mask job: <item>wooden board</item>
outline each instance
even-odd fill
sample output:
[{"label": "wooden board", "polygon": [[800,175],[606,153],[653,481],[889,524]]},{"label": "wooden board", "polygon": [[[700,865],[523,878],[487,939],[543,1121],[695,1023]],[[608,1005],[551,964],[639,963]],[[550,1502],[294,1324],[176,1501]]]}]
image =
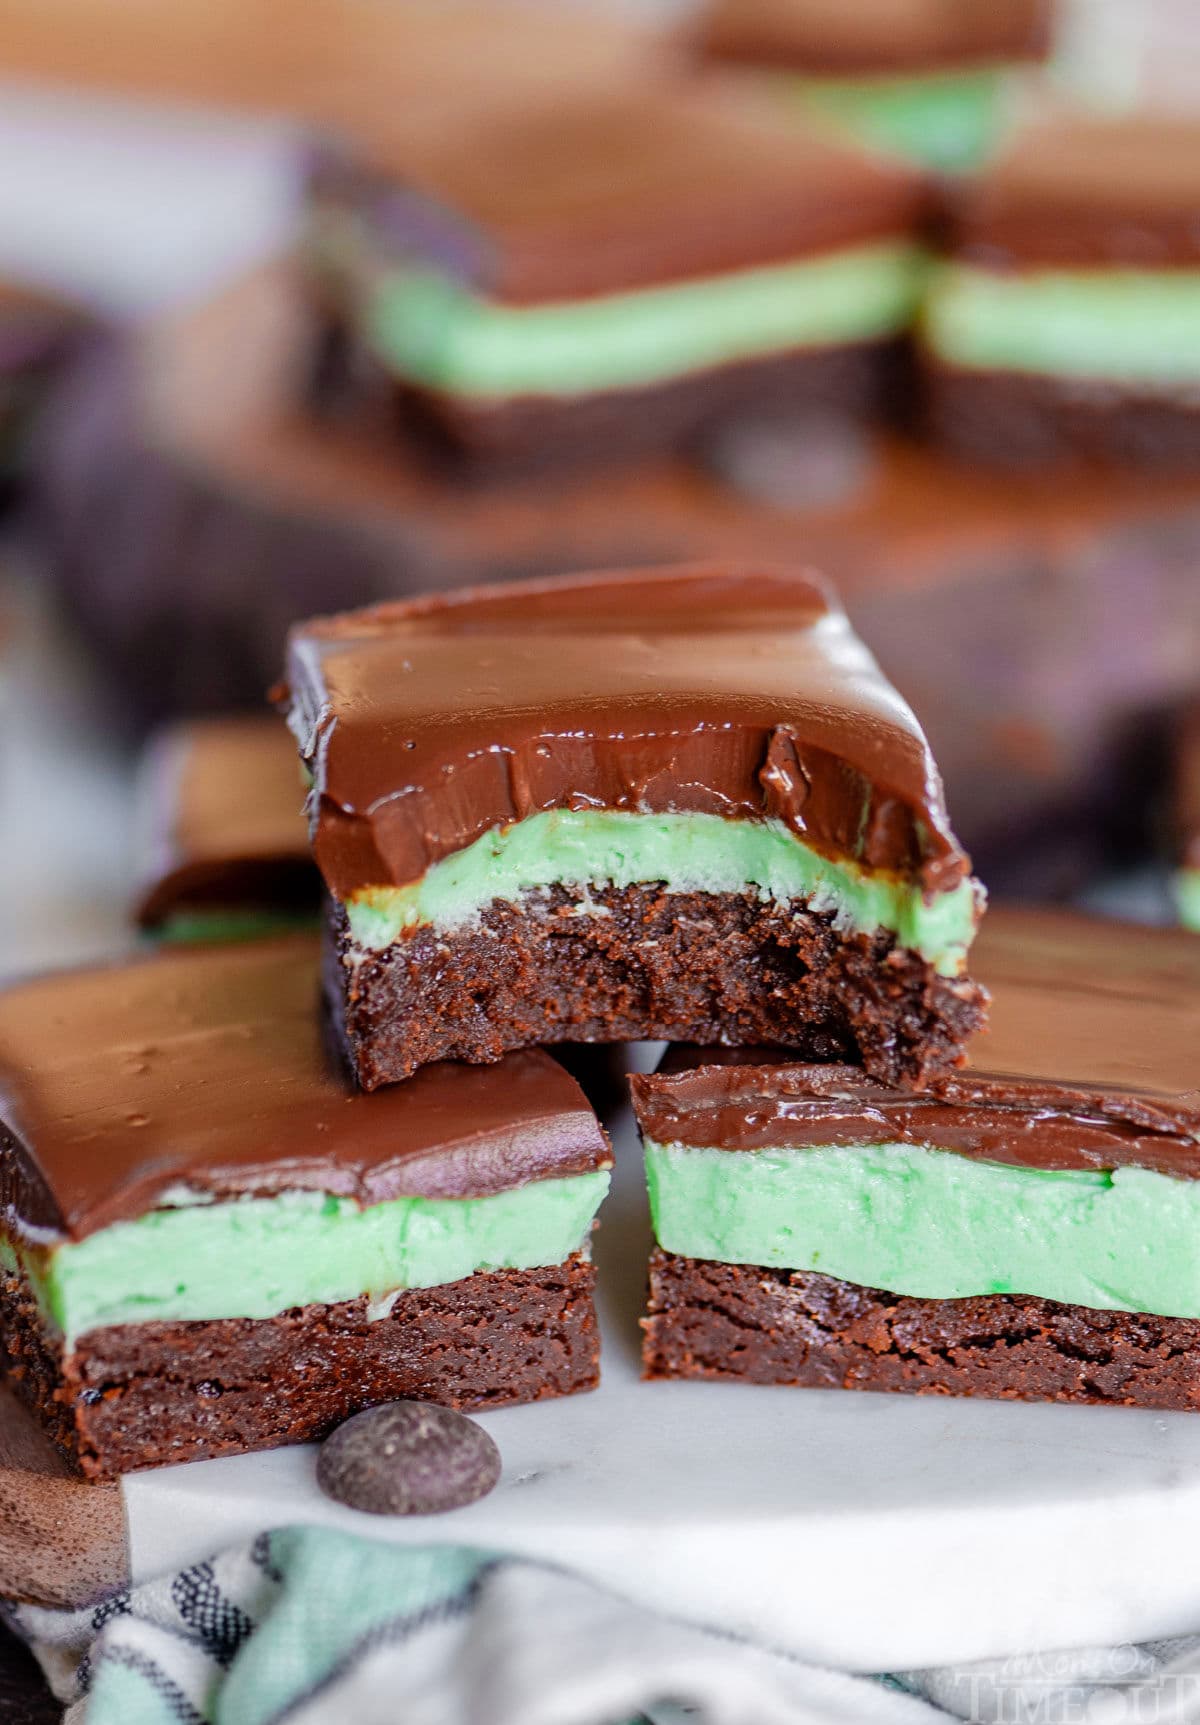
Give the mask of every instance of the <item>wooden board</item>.
[{"label": "wooden board", "polygon": [[116,1589],[129,1579],[129,1544],[124,1498],[119,1483],[88,1484],[75,1475],[9,1390],[0,1382],[0,1594],[19,1602],[55,1606],[83,1605]]}]

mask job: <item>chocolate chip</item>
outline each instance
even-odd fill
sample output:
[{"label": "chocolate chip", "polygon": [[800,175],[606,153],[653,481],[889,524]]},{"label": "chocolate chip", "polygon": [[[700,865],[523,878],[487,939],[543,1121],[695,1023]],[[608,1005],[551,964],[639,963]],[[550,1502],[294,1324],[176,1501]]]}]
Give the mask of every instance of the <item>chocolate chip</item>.
[{"label": "chocolate chip", "polygon": [[402,1400],[358,1413],[338,1428],[323,1444],[317,1462],[317,1483],[326,1494],[347,1506],[375,1514],[431,1514],[461,1507],[487,1495],[498,1481],[502,1461],[493,1440],[481,1427],[458,1412],[433,1404]]}]

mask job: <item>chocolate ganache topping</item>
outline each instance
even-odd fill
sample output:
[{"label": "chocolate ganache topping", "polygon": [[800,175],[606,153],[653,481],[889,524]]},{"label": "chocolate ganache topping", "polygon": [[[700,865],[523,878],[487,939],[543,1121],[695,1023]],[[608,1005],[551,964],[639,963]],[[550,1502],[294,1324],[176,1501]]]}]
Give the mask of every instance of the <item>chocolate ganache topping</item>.
[{"label": "chocolate ganache topping", "polygon": [[351,159],[318,155],[309,186],[315,204],[356,206],[381,260],[420,258],[492,301],[525,305],[625,293],[783,263],[881,240],[909,240],[927,214],[930,193],[920,174],[855,147],[791,114],[778,116],[679,82],[648,99],[640,87],[570,90],[558,101],[487,108],[453,127],[405,126],[397,137]]},{"label": "chocolate ganache topping", "polygon": [[528,1049],[489,1066],[429,1065],[406,1082],[369,1095],[356,1091],[326,1056],[318,1017],[318,940],[301,935],[238,946],[176,948],[131,964],[46,976],[0,993],[0,1223],[77,1238],[165,1203],[314,1190],[373,1203],[403,1196],[450,1198],[483,1196],[538,1179],[584,1172],[609,1162],[608,1142],[578,1085],[548,1053]]},{"label": "chocolate ganache topping", "polygon": [[1179,1178],[1200,1179],[1200,942],[1174,932],[1104,922],[1069,913],[1027,911],[999,906],[989,912],[973,950],[973,973],[992,995],[989,1030],[974,1046],[967,1067],[933,1080],[921,1095],[877,1083],[854,1066],[793,1063],[782,1050],[672,1048],[658,1073],[631,1079],[640,1126],[653,1141],[733,1150],[901,1142],[938,1147],[978,1159],[1044,1169],[1142,1167]]},{"label": "chocolate ganache topping", "polygon": [[771,64],[804,72],[846,77],[915,73],[1041,57],[1049,51],[1051,18],[1049,0],[993,0],[977,5],[945,4],[945,0],[857,0],[850,6],[839,0],[711,0],[702,9],[693,32],[701,49],[714,57],[754,65]]},{"label": "chocolate ganache topping", "polygon": [[1145,270],[1200,267],[1200,220],[1197,216],[1197,189],[1200,184],[1200,122],[1191,117],[1133,115],[1114,118],[1073,116],[1051,120],[1022,132],[1007,153],[977,179],[954,189],[951,205],[951,250],[964,259],[995,269],[1122,268]]},{"label": "chocolate ganache topping", "polygon": [[330,891],[342,899],[365,887],[408,884],[488,831],[548,809],[607,809],[643,813],[697,812],[747,820],[778,819],[822,855],[919,884],[928,896],[956,887],[970,867],[948,824],[939,774],[912,711],[883,676],[826,585],[812,574],[701,565],[509,584],[384,605],[302,625],[291,633],[288,668],[289,719],[313,778],[312,825],[315,856]]}]

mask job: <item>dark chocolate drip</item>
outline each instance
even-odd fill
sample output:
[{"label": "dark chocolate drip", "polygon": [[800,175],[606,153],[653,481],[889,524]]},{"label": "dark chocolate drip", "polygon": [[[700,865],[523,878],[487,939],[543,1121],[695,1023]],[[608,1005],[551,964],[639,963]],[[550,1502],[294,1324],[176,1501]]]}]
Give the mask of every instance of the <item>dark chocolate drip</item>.
[{"label": "dark chocolate drip", "polygon": [[576,1081],[543,1050],[522,1051],[490,1066],[430,1065],[407,1082],[369,1095],[354,1090],[325,1056],[317,1008],[317,940],[298,936],[235,947],[178,949],[126,966],[62,974],[12,988],[0,1000],[0,1199],[15,1223],[81,1237],[113,1222],[138,1217],[180,1187],[216,1200],[300,1190],[320,1191],[372,1203],[399,1196],[477,1197],[543,1178],[582,1172],[608,1163],[608,1142]]},{"label": "dark chocolate drip", "polygon": [[554,807],[709,813],[737,819],[778,818],[821,853],[915,881],[928,893],[950,889],[970,868],[950,829],[936,768],[916,720],[854,635],[828,589],[812,576],[699,566],[521,584],[380,607],[302,626],[293,633],[289,663],[293,724],[320,793],[313,846],[325,880],[339,899],[368,885],[405,884],[492,828]]}]

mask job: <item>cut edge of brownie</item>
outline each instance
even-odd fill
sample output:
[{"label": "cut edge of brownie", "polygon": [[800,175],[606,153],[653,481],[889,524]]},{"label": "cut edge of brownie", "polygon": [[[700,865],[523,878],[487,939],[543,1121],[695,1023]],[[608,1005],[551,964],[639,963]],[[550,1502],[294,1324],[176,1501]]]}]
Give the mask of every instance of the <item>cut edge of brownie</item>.
[{"label": "cut edge of brownie", "polygon": [[588,1257],[578,1253],[561,1264],[538,1269],[481,1271],[451,1284],[401,1291],[387,1310],[372,1318],[368,1298],[291,1309],[272,1318],[150,1322],[98,1328],[78,1338],[67,1349],[46,1327],[25,1277],[11,1274],[0,1280],[0,1373],[67,1459],[86,1477],[97,1480],[136,1469],[318,1440],[356,1411],[379,1403],[412,1397],[471,1411],[592,1390],[599,1381],[599,1341],[594,1303],[594,1269]]},{"label": "cut edge of brownie", "polygon": [[1200,383],[1184,391],[1157,390],[1111,380],[959,368],[926,353],[923,357],[922,418],[931,438],[951,455],[994,466],[1027,468],[1044,465],[1159,468],[1168,471],[1200,467]]},{"label": "cut edge of brownie", "polygon": [[648,1379],[715,1379],[765,1384],[1184,1410],[1200,1409],[1200,1320],[1081,1307],[1026,1295],[1002,1294],[944,1300],[900,1296],[815,1273],[686,1258],[655,1248],[650,1261],[649,1304],[643,1326],[643,1376]]},{"label": "cut edge of brownie", "polygon": [[422,926],[377,952],[356,948],[343,907],[330,901],[323,973],[333,1026],[354,1074],[365,1089],[404,1079],[425,1063],[447,1059],[486,1064],[515,1048],[552,1043],[658,1039],[705,1044],[789,1046],[808,1058],[860,1061],[875,1078],[918,1085],[961,1062],[967,1040],[984,1023],[987,993],[968,977],[948,978],[886,930],[853,934],[836,929],[834,913],[760,900],[755,894],[673,893],[655,885],[538,889],[513,902],[495,899],[469,924],[451,931]]},{"label": "cut edge of brownie", "polygon": [[838,420],[903,422],[908,399],[908,346],[900,336],[786,350],[749,360],[730,362],[659,382],[555,398],[523,394],[493,402],[420,387],[393,375],[378,361],[400,430],[411,435],[427,460],[467,479],[506,479],[562,466],[628,462],[636,456],[693,446],[737,418],[792,418],[799,414]]}]

